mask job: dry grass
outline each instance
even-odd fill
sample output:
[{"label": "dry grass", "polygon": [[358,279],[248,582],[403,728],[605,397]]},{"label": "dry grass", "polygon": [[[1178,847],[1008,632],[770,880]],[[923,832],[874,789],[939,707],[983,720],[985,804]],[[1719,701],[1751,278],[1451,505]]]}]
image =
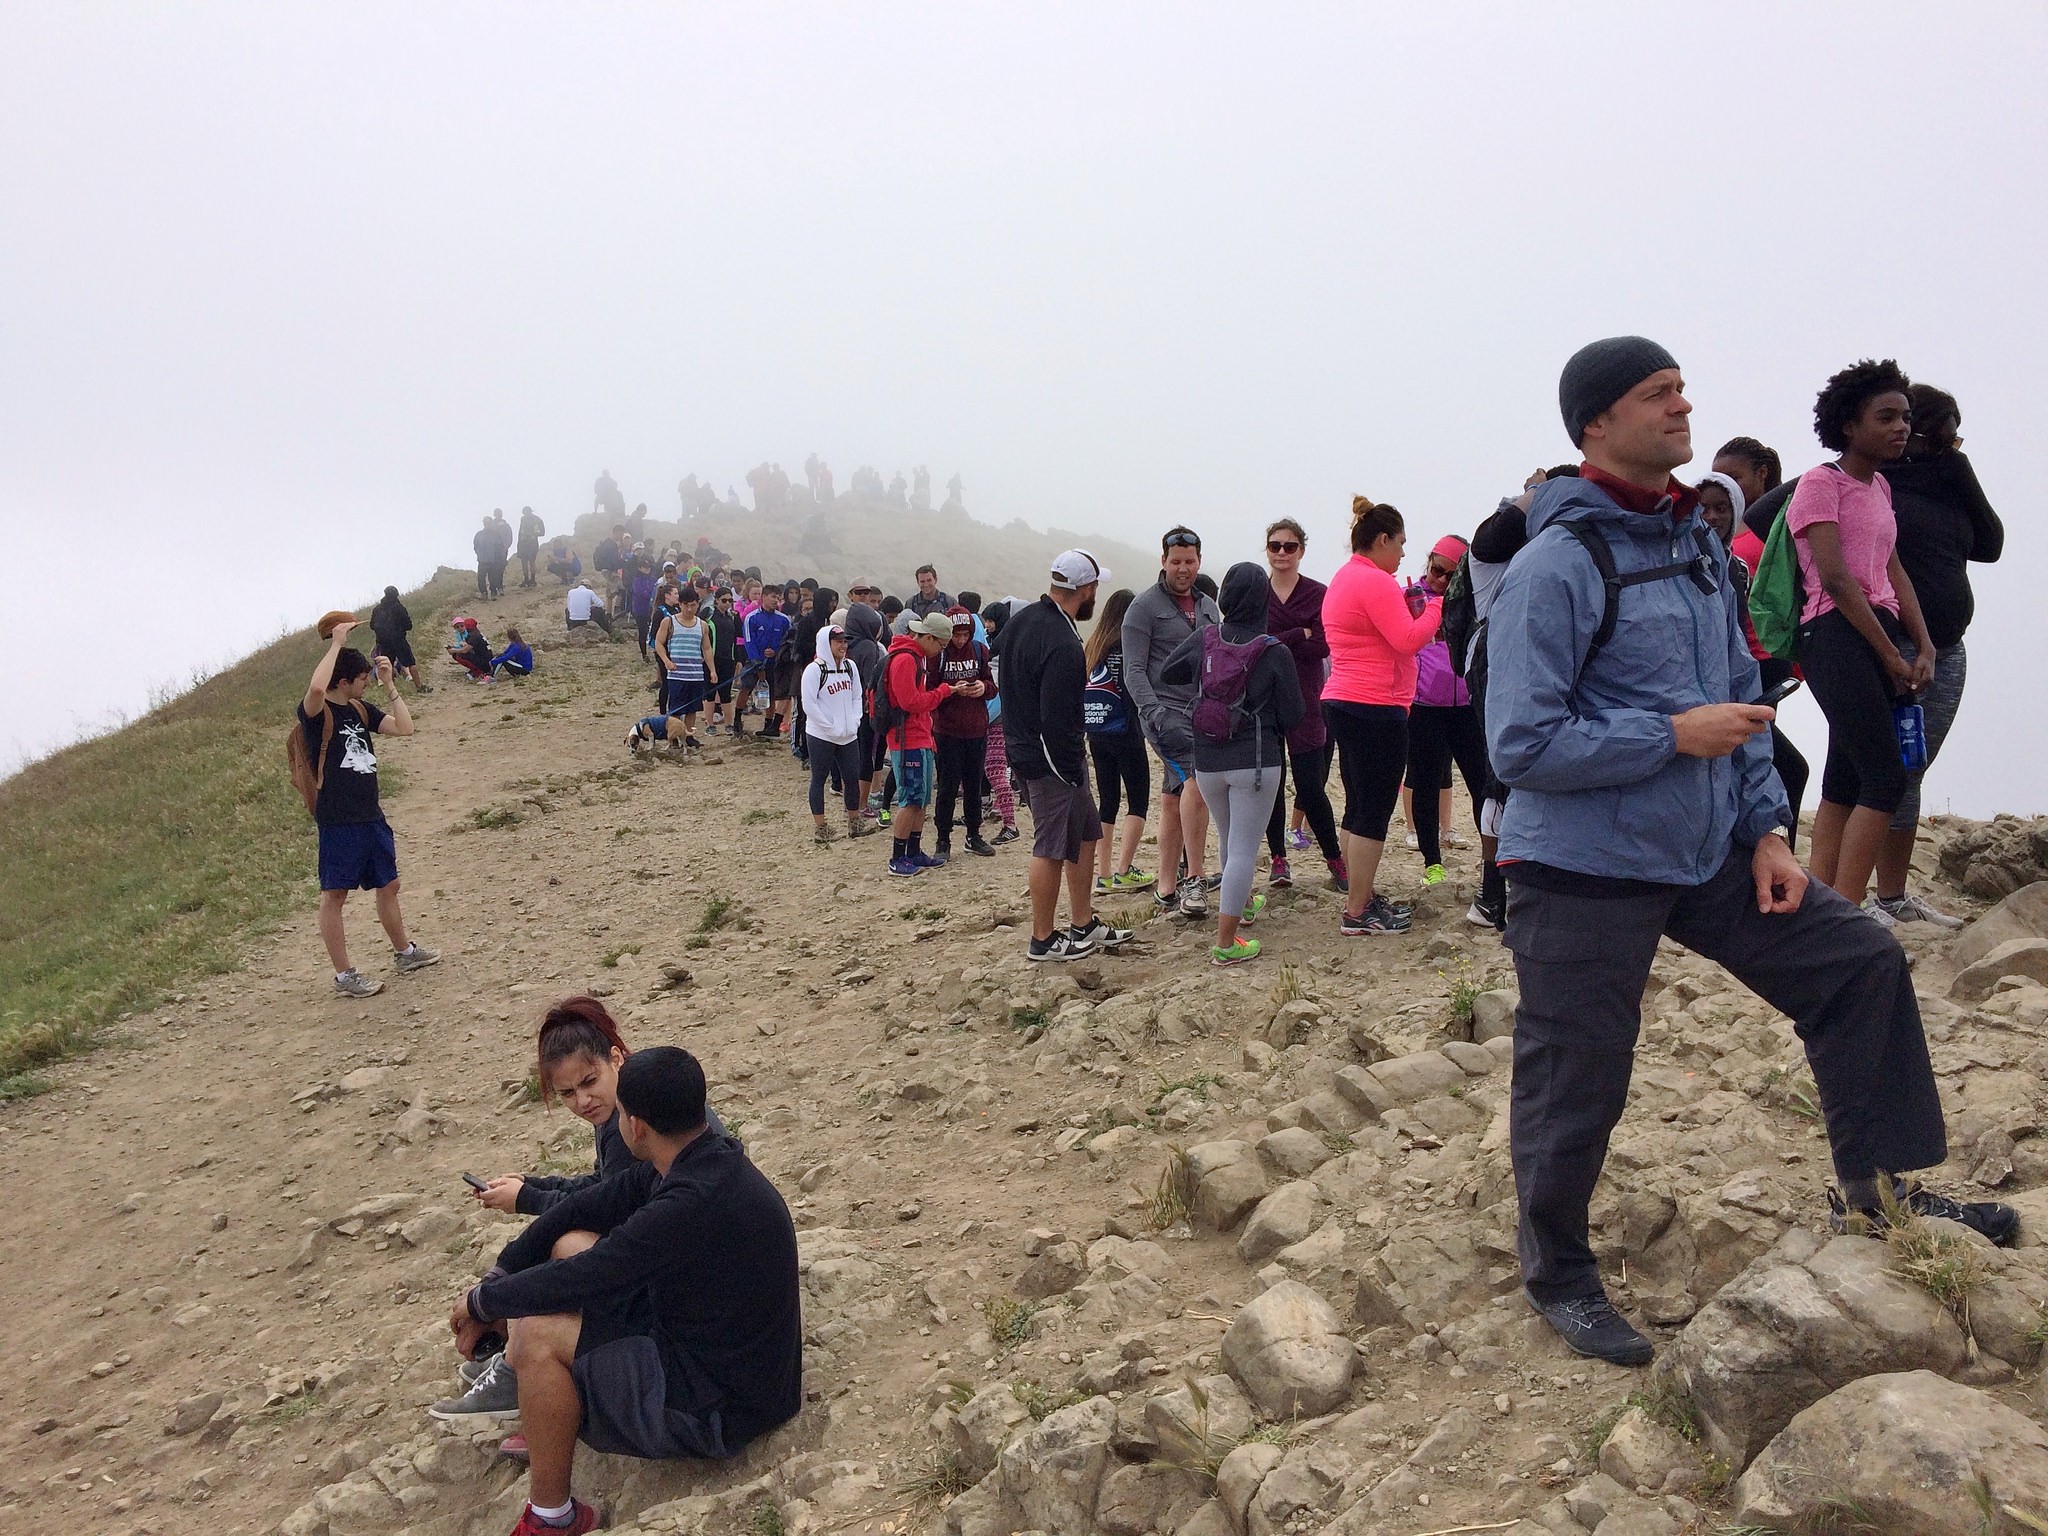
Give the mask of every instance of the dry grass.
[{"label": "dry grass", "polygon": [[[89,1050],[124,1013],[143,1010],[200,977],[234,970],[247,943],[272,927],[281,912],[307,909],[315,898],[313,829],[284,769],[283,739],[322,646],[310,629],[275,642],[124,727],[53,754],[0,785],[0,1099],[36,1090],[35,1068]],[[446,571],[406,599],[420,635],[429,636],[470,585],[470,576]],[[389,757],[381,766],[387,795],[398,789],[399,768]]]}]

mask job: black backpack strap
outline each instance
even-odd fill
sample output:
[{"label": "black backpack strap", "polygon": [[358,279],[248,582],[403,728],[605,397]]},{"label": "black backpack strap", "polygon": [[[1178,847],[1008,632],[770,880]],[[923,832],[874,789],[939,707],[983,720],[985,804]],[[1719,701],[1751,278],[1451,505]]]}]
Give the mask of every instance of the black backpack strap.
[{"label": "black backpack strap", "polygon": [[[1618,617],[1620,594],[1624,588],[1689,575],[1694,567],[1691,561],[1671,563],[1624,573],[1617,573],[1610,545],[1603,535],[1583,521],[1572,521],[1564,525],[1586,550],[1600,575],[1604,593],[1603,615],[1587,653],[1587,661],[1611,639]],[[1702,554],[1712,561],[1707,532],[1703,527],[1696,527],[1694,532]]]}]

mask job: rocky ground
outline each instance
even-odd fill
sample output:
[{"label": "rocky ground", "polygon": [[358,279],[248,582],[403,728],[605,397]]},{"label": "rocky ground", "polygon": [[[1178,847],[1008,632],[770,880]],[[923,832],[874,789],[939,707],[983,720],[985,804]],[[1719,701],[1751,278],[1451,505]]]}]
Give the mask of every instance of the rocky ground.
[{"label": "rocky ground", "polygon": [[[886,878],[875,842],[815,847],[785,751],[718,741],[701,763],[628,762],[618,738],[649,697],[628,646],[569,646],[545,593],[496,605],[554,642],[534,680],[482,689],[448,680],[422,704],[394,817],[412,925],[446,960],[420,976],[391,976],[363,905],[352,934],[386,992],[362,1004],[332,1000],[309,910],[249,952],[247,966],[129,1022],[123,1046],[65,1070],[54,1093],[0,1110],[0,1174],[18,1195],[0,1272],[15,1335],[0,1380],[0,1531],[498,1534],[515,1519],[524,1475],[421,1413],[453,1383],[446,1308],[513,1230],[471,1202],[458,1175],[584,1166],[589,1129],[524,1092],[533,1029],[547,1000],[583,988],[608,996],[635,1043],[682,1042],[705,1060],[716,1103],[796,1213],[805,1270],[808,1406],[729,1466],[579,1459],[579,1486],[639,1532],[1329,1533],[1370,1536],[1477,1530],[1619,1536],[1756,1528],[1928,1533],[2048,1531],[2048,1444],[2036,1392],[2048,1247],[1999,1252],[1926,1222],[1891,1244],[1825,1233],[1826,1148],[1790,1025],[1712,966],[1669,948],[1651,981],[1635,1089],[1594,1214],[1613,1295],[1661,1344],[1652,1371],[1620,1371],[1566,1355],[1518,1296],[1505,1116],[1512,974],[1496,938],[1463,922],[1472,862],[1425,895],[1416,858],[1393,850],[1390,886],[1420,902],[1406,938],[1340,942],[1335,895],[1313,880],[1276,894],[1256,966],[1212,971],[1204,932],[1145,918],[1136,952],[1066,968],[1025,966],[1020,850],[905,882]],[[2039,1135],[2048,1039],[2048,840],[2037,823],[1940,826],[1922,861],[1942,900],[1983,918],[1957,938],[1907,929],[1953,1137],[1942,1186],[2012,1199],[2048,1234],[2048,1139]]]}]

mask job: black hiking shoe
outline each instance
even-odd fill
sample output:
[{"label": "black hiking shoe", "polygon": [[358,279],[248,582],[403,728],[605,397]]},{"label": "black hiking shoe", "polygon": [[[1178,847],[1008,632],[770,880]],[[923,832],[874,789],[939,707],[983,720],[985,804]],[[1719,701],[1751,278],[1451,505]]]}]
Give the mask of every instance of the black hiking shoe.
[{"label": "black hiking shoe", "polygon": [[[2012,1247],[2017,1239],[2020,1215],[2013,1207],[1997,1202],[1961,1202],[1919,1185],[1895,1177],[1892,1183],[1897,1204],[1913,1215],[1946,1219],[1963,1225],[1999,1247]],[[1854,1232],[1881,1238],[1891,1224],[1883,1208],[1850,1212],[1838,1188],[1830,1186],[1827,1191],[1830,1230],[1836,1233]]]},{"label": "black hiking shoe", "polygon": [[1635,1367],[1649,1364],[1654,1357],[1654,1345],[1617,1311],[1603,1292],[1549,1303],[1541,1302],[1524,1291],[1529,1304],[1554,1330],[1574,1353],[1620,1366]]},{"label": "black hiking shoe", "polygon": [[991,846],[978,835],[970,835],[964,842],[965,849],[970,853],[978,856],[995,857],[995,849]]}]

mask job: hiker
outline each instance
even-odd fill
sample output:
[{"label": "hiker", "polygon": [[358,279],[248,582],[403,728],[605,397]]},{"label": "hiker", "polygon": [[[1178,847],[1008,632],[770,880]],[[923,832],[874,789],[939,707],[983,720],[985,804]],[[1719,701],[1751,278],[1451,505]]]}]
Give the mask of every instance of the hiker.
[{"label": "hiker", "polygon": [[517,532],[517,553],[522,566],[522,576],[520,584],[523,589],[530,589],[537,586],[536,568],[541,540],[545,533],[545,524],[531,506],[523,506]]},{"label": "hiker", "polygon": [[877,729],[869,706],[880,683],[882,669],[886,662],[885,629],[877,611],[864,601],[850,603],[844,626],[848,642],[847,658],[856,670],[864,700],[856,743],[863,800],[861,818],[869,831],[886,824],[891,817],[875,798],[876,782],[886,771],[887,744],[884,733]]},{"label": "hiker", "polygon": [[715,731],[723,724],[731,734],[737,734],[737,712],[734,703],[735,682],[738,669],[738,619],[734,609],[734,595],[730,587],[720,587],[715,590],[711,608],[704,615],[712,630],[713,655],[718,681],[710,697],[713,705],[713,717],[707,725],[707,734]]},{"label": "hiker", "polygon": [[953,598],[939,588],[935,567],[927,564],[918,567],[914,575],[917,591],[907,604],[908,611],[916,617],[925,617],[934,612],[944,613],[953,606]]},{"label": "hiker", "polygon": [[[1442,809],[1450,794],[1445,789],[1453,764],[1463,777],[1477,819],[1487,795],[1490,778],[1484,743],[1466,684],[1451,667],[1448,645],[1440,634],[1417,652],[1417,686],[1408,717],[1409,736],[1406,785],[1413,795],[1410,821],[1423,861],[1425,887],[1441,884],[1446,878],[1441,849],[1444,836]],[[1408,588],[1412,608],[1421,596],[1441,599],[1468,547],[1465,540],[1452,533],[1439,539],[1428,554],[1422,579]]]},{"label": "hiker", "polygon": [[1252,895],[1258,848],[1281,784],[1279,771],[1287,756],[1287,732],[1298,724],[1305,710],[1293,659],[1283,644],[1266,633],[1271,595],[1266,570],[1254,562],[1239,562],[1227,571],[1218,597],[1222,623],[1201,629],[1169,654],[1159,676],[1164,683],[1196,685],[1197,693],[1191,716],[1194,766],[1204,799],[1217,825],[1222,876],[1218,892],[1218,935],[1210,954],[1213,966],[1236,966],[1259,956],[1259,941],[1239,936],[1239,928],[1256,920],[1267,898]]},{"label": "hiker", "polygon": [[812,590],[810,607],[796,622],[786,643],[781,660],[794,667],[788,689],[793,705],[791,720],[790,745],[792,756],[802,763],[808,763],[805,721],[801,706],[801,678],[804,668],[815,655],[818,634],[831,626],[833,611],[837,604],[837,594],[833,589],[820,587]]},{"label": "hiker", "polygon": [[1279,889],[1292,885],[1292,869],[1286,853],[1289,840],[1298,849],[1309,845],[1303,823],[1312,831],[1334,890],[1347,891],[1349,874],[1327,789],[1332,752],[1320,702],[1329,649],[1322,618],[1325,584],[1301,574],[1300,563],[1306,548],[1306,532],[1294,518],[1284,517],[1269,524],[1265,535],[1270,597],[1265,630],[1285,646],[1293,662],[1298,690],[1304,706],[1301,717],[1288,733],[1286,765],[1292,771],[1295,801],[1292,838],[1283,841],[1285,784],[1275,796],[1266,834],[1270,858],[1269,884]]},{"label": "hiker", "polygon": [[987,705],[997,690],[987,646],[974,638],[975,615],[957,603],[945,615],[951,626],[951,638],[935,660],[938,680],[954,685],[953,695],[938,706],[932,718],[937,779],[936,800],[936,856],[949,859],[956,802],[964,800],[965,850],[975,855],[993,858],[995,850],[981,836],[983,815],[982,786],[991,721]]},{"label": "hiker", "polygon": [[558,539],[551,547],[547,571],[565,586],[580,580],[584,569],[580,557],[569,545],[565,539]]},{"label": "hiker", "polygon": [[479,531],[473,536],[472,546],[476,561],[477,596],[482,599],[489,599],[495,596],[502,587],[502,574],[493,574],[499,558],[498,525],[495,515],[486,515],[482,520]]},{"label": "hiker", "polygon": [[1155,903],[1162,910],[1197,919],[1206,914],[1205,851],[1209,821],[1199,785],[1193,782],[1191,713],[1195,687],[1162,684],[1159,675],[1167,657],[1202,626],[1222,621],[1215,603],[1195,591],[1201,563],[1201,539],[1193,530],[1177,525],[1162,536],[1161,570],[1157,581],[1133,599],[1123,622],[1124,683],[1137,707],[1144,736],[1162,762],[1161,817],[1158,841],[1160,864]]},{"label": "hiker", "polygon": [[836,623],[817,631],[814,656],[801,675],[800,688],[809,745],[809,804],[817,843],[831,842],[835,836],[825,814],[824,796],[827,779],[837,775],[846,816],[848,837],[857,838],[876,831],[863,817],[863,771],[860,736],[865,694],[857,667],[848,659],[848,631]]},{"label": "hiker", "polygon": [[408,678],[419,693],[432,692],[431,686],[422,678],[409,641],[409,633],[414,624],[395,586],[386,586],[382,597],[372,610],[368,623],[375,640],[375,652],[389,658],[396,673]]},{"label": "hiker", "polygon": [[[1964,636],[1975,611],[1967,564],[1996,562],[2002,554],[2004,531],[1960,446],[1960,408],[1952,394],[1917,382],[1911,386],[1912,430],[1904,456],[1886,468],[1897,526],[1897,555],[1917,598],[1936,655],[1932,680],[1919,697],[1925,716],[1925,757],[1928,768],[1935,761],[1959,710],[1968,671]],[[1963,925],[1907,889],[1921,807],[1923,769],[1909,772],[1907,789],[1882,841],[1875,869],[1871,908],[1896,922],[1927,921],[1946,929]]]},{"label": "hiker", "polygon": [[602,470],[594,485],[593,511],[607,514],[620,519],[624,514],[623,495],[608,469]]},{"label": "hiker", "polygon": [[[514,1174],[497,1176],[471,1192],[479,1205],[507,1214],[537,1216],[565,1199],[633,1167],[636,1161],[620,1135],[616,1076],[630,1052],[604,1003],[591,996],[572,996],[549,1008],[540,1026],[534,1073],[543,1106],[551,1109],[559,1102],[594,1129],[594,1169],[583,1174]],[[517,1378],[499,1348],[460,1365],[461,1393],[431,1405],[429,1416],[444,1422],[470,1423],[514,1417],[518,1411]],[[503,1442],[500,1454],[523,1458],[527,1452],[523,1435]],[[705,1116],[712,1134],[725,1135],[728,1129],[709,1106]]]},{"label": "hiker", "polygon": [[473,683],[488,684],[493,679],[491,647],[475,619],[467,616],[458,616],[452,621],[457,643],[446,648],[448,656],[464,669]]},{"label": "hiker", "polygon": [[1377,892],[1376,879],[1408,755],[1408,707],[1416,695],[1417,654],[1436,637],[1441,625],[1442,597],[1430,592],[1413,601],[1394,580],[1405,551],[1405,523],[1398,510],[1360,495],[1353,498],[1350,559],[1333,576],[1324,599],[1323,618],[1331,653],[1331,671],[1322,691],[1330,733],[1336,748],[1346,803],[1342,827],[1350,885],[1338,932],[1344,937],[1368,937],[1406,932],[1411,914]]},{"label": "hiker", "polygon": [[623,584],[623,573],[630,545],[623,522],[613,525],[611,533],[599,541],[593,553],[593,568],[605,582],[604,606],[609,607],[614,603]]},{"label": "hiker", "polygon": [[[1829,1193],[1834,1227],[1881,1230],[1885,1199],[1964,1222],[1996,1242],[2011,1241],[2017,1217],[2001,1205],[1965,1206],[1887,1177],[1940,1163],[1947,1153],[1939,1100],[1906,959],[1895,938],[1798,865],[1782,836],[1790,812],[1761,735],[1773,712],[1757,704],[1757,670],[1744,639],[1723,553],[1696,515],[1694,494],[1670,474],[1692,456],[1683,379],[1668,351],[1638,336],[1591,343],[1565,364],[1558,393],[1565,426],[1586,457],[1580,476],[1538,486],[1527,510],[1528,537],[1491,606],[1487,724],[1492,767],[1509,788],[1500,842],[1512,889],[1507,937],[1519,983],[1509,1135],[1520,1211],[1518,1247],[1526,1297],[1573,1351],[1620,1365],[1647,1364],[1654,1348],[1608,1301],[1588,1238],[1588,1206],[1626,1099],[1643,995],[1662,937],[1718,963],[1791,1019],[1814,1074],[1841,1191]],[[1604,570],[1634,584],[1608,588]]]},{"label": "hiker", "polygon": [[490,665],[494,676],[502,669],[512,676],[529,676],[534,670],[534,654],[516,626],[508,626],[505,632],[507,644],[502,652],[492,657]]},{"label": "hiker", "polygon": [[990,726],[985,745],[984,773],[1001,827],[990,844],[997,848],[1020,839],[1016,814],[1016,797],[1009,770],[1005,737],[1002,729],[1001,664],[997,649],[1000,628],[1011,612],[1011,602],[1002,601],[987,605],[977,616],[981,620],[984,642],[989,648],[992,673],[996,679],[997,691],[987,702]]},{"label": "hiker", "polygon": [[642,545],[636,545],[630,568],[628,583],[629,608],[641,659],[647,660],[655,593],[659,584],[659,576],[652,558]]},{"label": "hiker", "polygon": [[692,587],[670,588],[676,610],[663,618],[657,629],[653,649],[665,666],[664,714],[682,719],[685,749],[694,751],[702,746],[694,733],[705,696],[716,686],[717,676],[714,644],[709,626],[700,620],[698,595]]},{"label": "hiker", "polygon": [[777,666],[793,621],[782,609],[786,593],[781,588],[767,587],[761,594],[761,607],[746,618],[742,634],[747,660],[741,683],[742,691],[750,691],[757,680],[768,683],[769,700],[759,732],[760,736],[771,737],[778,735],[787,687],[778,695],[776,689]]},{"label": "hiker", "polygon": [[599,594],[586,583],[578,583],[564,595],[566,628],[573,631],[594,624],[609,638],[616,638],[611,619]]},{"label": "hiker", "polygon": [[1084,727],[1093,768],[1096,803],[1103,834],[1097,846],[1093,892],[1099,896],[1133,893],[1151,888],[1158,878],[1135,867],[1149,806],[1150,760],[1138,721],[1136,709],[1123,680],[1122,622],[1136,593],[1120,587],[1104,603],[1084,648],[1086,676],[1083,698]]},{"label": "hiker", "polygon": [[[1909,382],[1893,361],[1863,361],[1834,375],[1815,400],[1815,434],[1840,457],[1801,475],[1784,509],[1785,530],[1796,540],[1804,599],[1798,629],[1798,662],[1830,729],[1810,853],[1812,874],[1851,901],[1862,905],[1875,862],[1908,787],[1892,709],[1932,683],[1937,659],[1915,592],[1896,551],[1897,529],[1889,484],[1879,468],[1903,455],[1911,430]],[[1891,914],[1873,906],[1872,915],[1889,926]]]},{"label": "hiker", "polygon": [[[1093,616],[1098,585],[1110,575],[1088,551],[1069,548],[1051,561],[1049,589],[1036,603],[1013,607],[1001,630],[1003,664],[1009,684],[1003,718],[1008,760],[1020,777],[1035,827],[1028,883],[1033,918],[1026,961],[1064,962],[1129,944],[1134,931],[1112,927],[1094,912],[1091,889],[1096,847],[1104,832],[1089,783],[1084,710],[1087,667],[1077,625]],[[1055,923],[1062,879],[1066,887],[1070,924],[1062,929]]]},{"label": "hiker", "polygon": [[[378,918],[392,946],[394,969],[405,974],[436,964],[441,956],[409,939],[401,912],[394,835],[380,807],[376,760],[370,739],[377,735],[410,736],[415,728],[387,657],[376,663],[344,643],[355,621],[337,624],[296,709],[299,732],[293,774],[318,827],[320,902],[317,927],[333,967],[333,992],[346,998],[365,999],[382,991],[383,982],[360,973],[349,960],[343,910],[350,890],[374,890]],[[363,698],[373,676],[387,690],[389,714]]]},{"label": "hiker", "polygon": [[922,850],[922,829],[935,792],[935,739],[932,727],[933,711],[958,690],[952,683],[928,683],[929,664],[951,640],[952,624],[943,612],[913,618],[908,633],[891,642],[876,705],[881,714],[896,791],[889,874],[907,878],[944,865],[947,858]]}]

